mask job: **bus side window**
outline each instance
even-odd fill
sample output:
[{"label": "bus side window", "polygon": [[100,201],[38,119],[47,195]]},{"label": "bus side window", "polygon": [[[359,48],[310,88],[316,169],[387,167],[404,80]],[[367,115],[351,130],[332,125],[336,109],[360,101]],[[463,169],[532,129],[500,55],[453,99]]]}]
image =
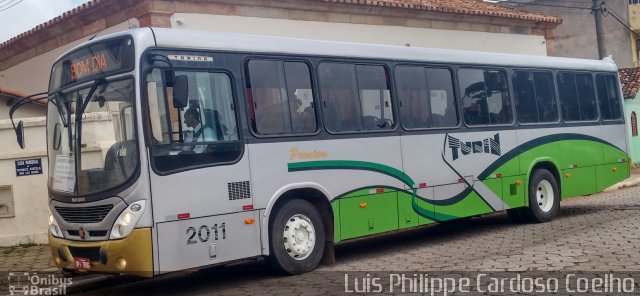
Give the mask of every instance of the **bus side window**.
[{"label": "bus side window", "polygon": [[263,60],[253,59],[247,63],[247,90],[250,108],[249,117],[254,132],[263,135],[270,135],[304,133],[313,133],[317,130],[309,66],[302,62],[285,62],[277,60]]},{"label": "bus side window", "polygon": [[562,109],[563,119],[566,121],[589,121],[597,119],[597,110],[593,80],[591,74],[569,73],[561,73],[558,76],[558,86],[560,93],[560,97],[562,101]]},{"label": "bus side window", "polygon": [[[174,75],[160,75],[161,71],[155,68],[147,77],[147,84],[150,120],[153,138],[151,148],[153,160],[152,166],[159,172],[168,172],[221,163],[228,163],[234,161],[241,155],[243,144],[239,141],[233,99],[231,79],[227,74],[223,73],[196,71],[176,71],[175,75],[183,75],[188,78],[189,88],[188,106],[178,109],[173,107],[172,100],[172,81],[165,81]],[[184,132],[180,138],[180,128]]]},{"label": "bus side window", "polygon": [[603,120],[615,120],[621,118],[620,101],[616,79],[614,75],[597,75],[596,78],[597,87],[599,104],[600,109],[600,113]]},{"label": "bus side window", "polygon": [[338,132],[358,130],[362,129],[360,120],[358,120],[357,109],[353,106],[360,106],[359,99],[355,79],[355,68],[353,65],[341,63],[321,63],[319,66],[319,78],[320,90],[323,103],[323,113],[325,126],[329,131]]},{"label": "bus side window", "polygon": [[576,74],[576,81],[580,106],[581,120],[596,120],[598,116],[597,111],[597,106],[594,86],[593,83],[593,78],[591,74]]},{"label": "bus side window", "polygon": [[314,133],[317,129],[317,125],[313,92],[312,89],[310,71],[307,63],[297,62],[284,62],[284,67],[287,89],[287,95],[289,99],[289,111],[291,115],[293,133]]},{"label": "bus side window", "polygon": [[439,68],[426,68],[427,78],[427,83],[429,88],[430,108],[433,122],[432,127],[455,127],[458,123],[458,117],[456,107],[456,102],[454,94],[454,90],[452,73],[449,69]]},{"label": "bus side window", "polygon": [[323,115],[326,128],[332,132],[340,132],[374,130],[392,129],[396,123],[393,117],[389,83],[387,78],[389,76],[384,66],[345,64],[347,63],[321,63],[319,67],[319,74],[320,88],[324,110]]},{"label": "bus side window", "polygon": [[401,118],[404,126],[409,129],[418,128],[445,127],[457,126],[457,115],[453,90],[453,85],[451,71],[443,68],[429,68],[414,66],[400,66],[396,68],[396,86],[398,94],[398,98],[401,103]]},{"label": "bus side window", "polygon": [[558,114],[557,101],[554,82],[552,73],[548,72],[534,72],[533,75],[534,83],[536,94],[536,103],[538,114],[539,122],[556,122],[559,118]]},{"label": "bus side window", "polygon": [[424,128],[432,127],[433,123],[430,107],[431,107],[430,96],[427,95],[428,90],[426,72],[424,67],[408,66],[400,66],[395,69],[396,84],[398,100],[400,103],[401,119],[404,127],[409,129]]},{"label": "bus side window", "polygon": [[359,89],[363,127],[364,130],[370,130],[389,129],[393,127],[395,123],[393,116],[389,83],[387,80],[388,74],[383,66],[356,65],[357,84]]},{"label": "bus side window", "polygon": [[512,118],[511,113],[509,94],[506,76],[506,72],[502,70],[466,69],[461,69],[458,74],[462,95],[464,120],[469,125],[509,124]]},{"label": "bus side window", "polygon": [[580,112],[575,80],[575,75],[568,73],[560,73],[558,76],[558,88],[559,90],[562,108],[562,116],[565,121],[576,121],[580,120]]},{"label": "bus side window", "polygon": [[516,105],[516,109],[519,122],[524,123],[536,123],[553,122],[557,121],[557,108],[553,80],[551,72],[515,71],[512,78]]},{"label": "bus side window", "polygon": [[170,143],[171,135],[169,112],[171,111],[167,107],[167,99],[164,93],[162,70],[154,69],[151,73],[147,75],[147,97],[149,108],[150,123],[152,131],[152,141],[156,144],[166,144]]}]

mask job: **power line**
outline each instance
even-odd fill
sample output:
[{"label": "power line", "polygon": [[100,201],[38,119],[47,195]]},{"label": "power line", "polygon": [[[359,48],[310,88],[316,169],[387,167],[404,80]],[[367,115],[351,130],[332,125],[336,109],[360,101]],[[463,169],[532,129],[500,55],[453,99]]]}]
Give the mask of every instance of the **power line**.
[{"label": "power line", "polygon": [[[516,1],[504,1],[507,3],[519,4],[527,6],[527,5],[534,6],[550,7],[555,8],[562,8],[577,9],[592,10],[591,5],[588,6],[590,7],[569,6],[561,5],[548,4],[538,3],[522,2]],[[591,3],[583,2],[579,2],[585,4],[589,4]],[[579,4],[579,3],[571,2],[569,3],[574,4]]]},{"label": "power line", "polygon": [[605,12],[607,12],[609,16],[610,15],[618,22],[637,37],[640,37],[640,35],[633,30],[623,19],[616,11],[612,9],[607,6]]},{"label": "power line", "polygon": [[[0,9],[12,4],[13,3],[17,0],[8,0],[8,2],[4,4],[0,5]],[[5,2],[7,1],[2,1]]]},{"label": "power line", "polygon": [[[17,3],[16,1],[15,3],[16,0],[14,0],[14,3],[12,5],[11,2],[10,2],[4,6],[0,7],[0,12],[6,11],[7,10],[18,4],[19,4],[24,0],[17,0]],[[9,5],[10,3],[11,5],[7,7],[7,5]]]}]

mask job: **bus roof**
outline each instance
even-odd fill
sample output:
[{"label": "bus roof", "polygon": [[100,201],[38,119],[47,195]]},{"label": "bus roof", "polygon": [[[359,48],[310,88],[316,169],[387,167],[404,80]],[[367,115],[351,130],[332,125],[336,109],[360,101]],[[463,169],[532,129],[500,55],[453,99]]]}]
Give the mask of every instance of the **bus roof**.
[{"label": "bus roof", "polygon": [[[158,47],[204,50],[236,51],[257,53],[290,54],[355,58],[395,60],[413,61],[439,63],[506,66],[515,67],[564,69],[614,72],[618,69],[611,59],[597,60],[527,55],[494,53],[454,50],[383,45],[302,39],[253,35],[234,33],[227,33],[165,28],[152,28]],[[150,33],[148,29],[144,28],[133,31],[145,30]]]}]

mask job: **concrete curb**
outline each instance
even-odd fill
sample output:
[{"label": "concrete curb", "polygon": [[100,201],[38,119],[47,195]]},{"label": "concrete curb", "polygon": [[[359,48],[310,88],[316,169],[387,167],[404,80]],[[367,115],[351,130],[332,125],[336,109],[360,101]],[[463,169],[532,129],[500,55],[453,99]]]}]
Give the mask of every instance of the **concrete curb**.
[{"label": "concrete curb", "polygon": [[640,185],[640,175],[634,174],[632,174],[628,179],[618,183],[602,191],[605,192],[609,192],[614,191],[620,189],[631,187],[635,186]]},{"label": "concrete curb", "polygon": [[111,281],[116,275],[94,275],[87,278],[78,280],[73,282],[67,289],[67,294],[73,294],[95,288],[96,287],[101,286],[105,283]]}]

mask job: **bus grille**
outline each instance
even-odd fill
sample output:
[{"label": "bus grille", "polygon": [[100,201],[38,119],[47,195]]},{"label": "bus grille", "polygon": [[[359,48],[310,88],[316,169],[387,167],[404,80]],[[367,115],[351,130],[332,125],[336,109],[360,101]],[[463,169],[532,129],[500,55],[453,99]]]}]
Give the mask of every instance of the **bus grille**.
[{"label": "bus grille", "polygon": [[228,183],[228,190],[229,200],[247,199],[252,197],[251,196],[250,183],[249,181],[243,181],[239,182],[236,182]]},{"label": "bus grille", "polygon": [[69,223],[100,223],[109,213],[113,207],[113,205],[100,205],[102,206],[86,207],[71,208],[63,207],[55,207],[56,210],[65,221]]}]

